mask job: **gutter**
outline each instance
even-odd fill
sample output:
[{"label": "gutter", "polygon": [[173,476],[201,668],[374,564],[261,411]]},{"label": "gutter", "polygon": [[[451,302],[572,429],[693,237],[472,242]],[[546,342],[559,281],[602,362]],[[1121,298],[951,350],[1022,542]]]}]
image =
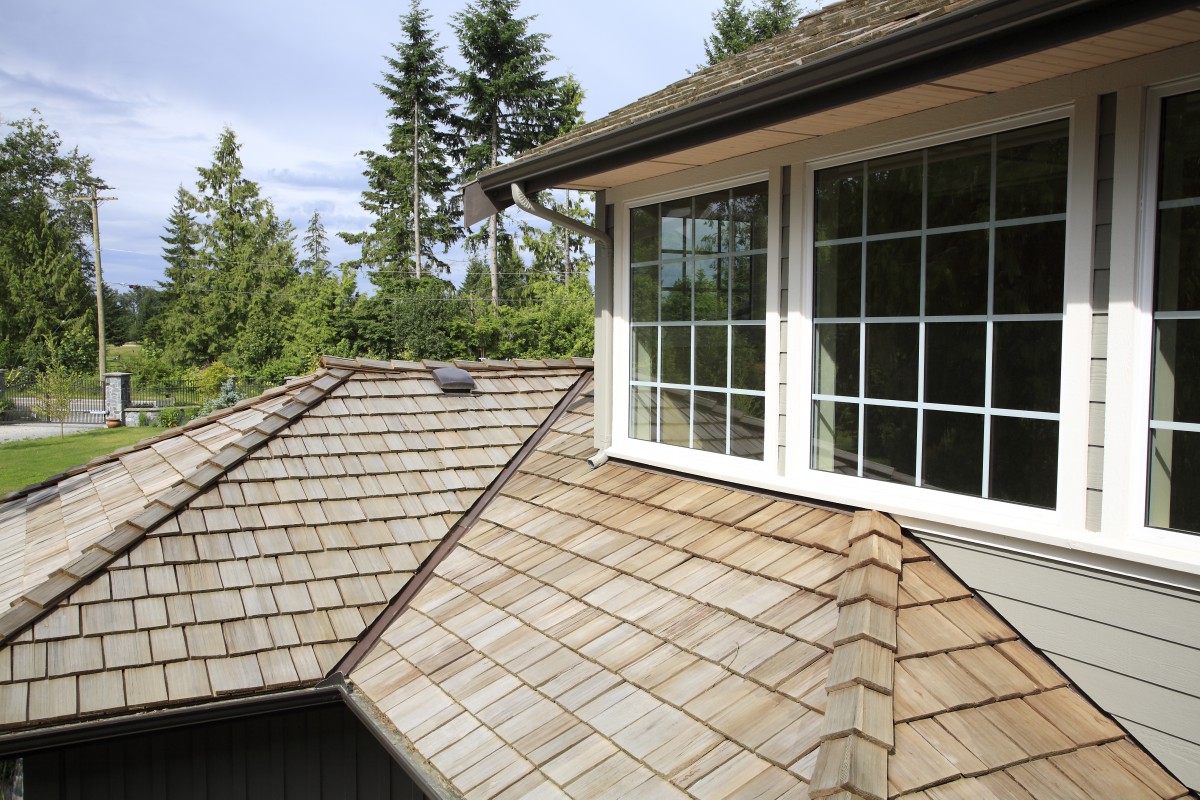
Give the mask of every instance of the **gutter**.
[{"label": "gutter", "polygon": [[472,225],[513,205],[509,187],[518,183],[527,192],[535,192],[675,152],[950,76],[961,72],[1029,54],[1193,7],[1195,0],[1071,0],[986,0],[971,6],[743,86],[658,115],[595,135],[540,155],[495,168],[464,187],[465,224]]}]

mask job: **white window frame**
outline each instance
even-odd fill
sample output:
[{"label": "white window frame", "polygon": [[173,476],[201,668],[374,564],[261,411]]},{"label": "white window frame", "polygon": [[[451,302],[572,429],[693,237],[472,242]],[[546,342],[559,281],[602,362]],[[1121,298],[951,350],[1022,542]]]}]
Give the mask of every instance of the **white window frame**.
[{"label": "white window frame", "polygon": [[[1162,102],[1166,97],[1200,90],[1200,75],[1150,86],[1125,89],[1118,96],[1117,160],[1114,193],[1113,256],[1109,321],[1108,381],[1106,388],[1106,449],[1102,533],[1113,545],[1151,557],[1177,557],[1181,551],[1194,559],[1200,554],[1200,535],[1147,526],[1149,437],[1153,370],[1155,260],[1159,156]],[[1119,236],[1124,245],[1120,252],[1116,246]]]},{"label": "white window frame", "polygon": [[[780,255],[782,188],[782,169],[777,167],[707,183],[689,185],[684,188],[630,198],[620,203],[616,212],[614,253],[613,398],[612,443],[608,451],[610,455],[670,469],[685,469],[689,472],[717,479],[727,479],[732,475],[751,483],[777,483],[779,476],[780,363]],[[768,184],[767,292],[765,321],[766,333],[764,376],[765,403],[764,456],[762,461],[632,438],[630,434],[631,365],[630,361],[631,319],[630,215],[633,208],[761,182]]]},{"label": "white window frame", "polygon": [[[788,395],[787,482],[792,491],[825,500],[888,511],[906,519],[958,528],[969,526],[998,533],[1026,537],[1031,534],[1050,540],[1083,532],[1086,516],[1091,307],[1090,292],[1093,248],[1096,126],[1093,100],[1090,114],[1082,113],[1077,102],[1022,115],[810,161],[793,169],[789,302],[789,332],[787,374],[793,378]],[[887,156],[1062,119],[1069,121],[1068,173],[1062,359],[1057,503],[1053,510],[822,471],[811,468],[813,343],[813,211],[814,173],[821,169]]]}]

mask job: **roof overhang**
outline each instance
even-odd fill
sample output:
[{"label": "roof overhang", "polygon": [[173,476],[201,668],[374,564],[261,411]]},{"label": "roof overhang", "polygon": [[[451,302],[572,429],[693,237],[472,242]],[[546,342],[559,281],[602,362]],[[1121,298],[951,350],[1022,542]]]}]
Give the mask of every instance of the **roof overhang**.
[{"label": "roof overhang", "polygon": [[532,193],[766,127],[1077,41],[1194,7],[1195,0],[987,0],[749,84],[643,120],[608,130],[490,170],[464,188],[465,223],[470,226],[512,205],[511,184]]}]

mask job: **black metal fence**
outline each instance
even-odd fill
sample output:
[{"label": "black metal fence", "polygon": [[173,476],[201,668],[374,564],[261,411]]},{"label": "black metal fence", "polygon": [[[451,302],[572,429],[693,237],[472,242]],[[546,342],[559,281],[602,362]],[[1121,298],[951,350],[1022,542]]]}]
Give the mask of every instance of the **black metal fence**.
[{"label": "black metal fence", "polygon": [[[38,413],[39,404],[43,404],[44,394],[38,383],[38,375],[21,372],[9,372],[0,383],[0,424],[24,422],[51,422],[47,415]],[[197,382],[180,382],[167,386],[132,386],[128,409],[153,410],[176,406],[199,407],[205,401]],[[105,424],[104,384],[98,378],[86,377],[72,378],[70,389],[70,411],[64,422],[71,424]],[[259,394],[271,386],[235,380],[236,390],[244,396],[251,397]]]},{"label": "black metal fence", "polygon": [[68,424],[105,424],[104,386],[98,377],[76,377],[71,379],[69,390],[69,412],[64,420],[52,420],[42,411],[46,405],[46,394],[39,385],[36,375],[21,373],[15,376],[10,373],[5,378],[0,395],[0,423],[33,422],[64,422]]}]

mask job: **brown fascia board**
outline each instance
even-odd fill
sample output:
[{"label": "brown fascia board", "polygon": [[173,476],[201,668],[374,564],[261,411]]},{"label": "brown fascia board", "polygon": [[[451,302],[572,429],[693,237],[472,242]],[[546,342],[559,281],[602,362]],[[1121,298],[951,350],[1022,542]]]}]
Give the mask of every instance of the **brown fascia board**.
[{"label": "brown fascia board", "polygon": [[1193,7],[1196,0],[1073,0],[985,0],[985,1],[758,81],[640,121],[489,171],[464,188],[465,225],[472,225],[512,205],[510,185],[519,183],[527,193],[560,186],[565,183],[740,134],[1075,41]]}]

